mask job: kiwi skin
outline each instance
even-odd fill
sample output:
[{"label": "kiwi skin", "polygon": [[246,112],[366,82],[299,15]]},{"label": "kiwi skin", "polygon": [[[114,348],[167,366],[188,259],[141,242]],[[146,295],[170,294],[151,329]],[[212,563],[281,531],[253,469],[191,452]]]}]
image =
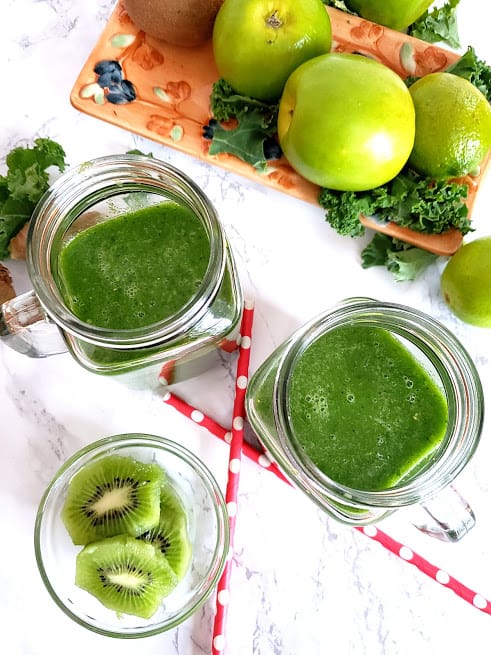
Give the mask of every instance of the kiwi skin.
[{"label": "kiwi skin", "polygon": [[216,15],[224,0],[124,0],[125,7],[129,16],[137,28],[145,32],[149,36],[179,46],[192,47],[200,45],[211,38]]}]

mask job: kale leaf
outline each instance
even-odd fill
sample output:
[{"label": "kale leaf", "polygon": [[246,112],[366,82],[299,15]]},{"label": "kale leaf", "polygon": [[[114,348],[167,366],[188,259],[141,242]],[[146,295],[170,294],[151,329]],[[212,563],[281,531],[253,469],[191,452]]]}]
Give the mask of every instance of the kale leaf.
[{"label": "kale leaf", "polygon": [[276,125],[269,125],[262,112],[256,108],[247,112],[243,112],[237,119],[237,125],[231,128],[225,127],[218,123],[213,127],[213,134],[209,154],[229,153],[252,165],[260,172],[264,172],[267,167],[267,163],[264,151],[264,146],[266,139],[276,133]]},{"label": "kale leaf", "polygon": [[[237,94],[225,80],[219,79],[214,83],[210,99],[210,105],[213,118],[208,125],[204,127],[204,136],[211,139],[209,154],[229,153],[252,165],[260,172],[264,172],[267,167],[267,159],[282,155],[279,146],[274,151],[274,157],[270,157],[265,151],[265,146],[276,135],[277,126],[278,103],[270,104],[250,97]],[[224,125],[227,121],[232,124]]]},{"label": "kale leaf", "polygon": [[9,152],[6,158],[7,172],[5,176],[0,176],[0,259],[9,258],[9,242],[19,231],[30,218],[37,203],[49,186],[49,176],[48,169],[53,166],[58,168],[61,173],[65,168],[65,153],[62,147],[57,143],[48,138],[39,138],[34,141],[34,147],[16,147]]},{"label": "kale leaf", "polygon": [[408,34],[415,37],[430,43],[445,42],[453,48],[460,48],[460,40],[458,30],[456,10],[460,0],[448,0],[442,7],[431,7],[408,28]]},{"label": "kale leaf", "polygon": [[445,71],[465,78],[475,86],[485,95],[487,99],[491,102],[491,67],[485,61],[478,58],[473,48],[469,45],[466,52],[453,64],[448,67]]},{"label": "kale leaf", "polygon": [[358,192],[321,189],[319,196],[319,203],[326,211],[326,219],[335,230],[342,235],[361,236],[365,230],[359,219],[360,214],[370,217],[374,217],[381,222],[393,222],[401,226],[410,228],[416,231],[428,233],[441,233],[453,227],[465,234],[472,230],[468,216],[468,208],[464,201],[468,193],[468,186],[464,183],[445,181],[430,182],[427,178],[419,175],[406,167],[396,177],[387,183],[371,190]]},{"label": "kale leaf", "polygon": [[437,255],[384,234],[380,233],[375,233],[370,243],[361,252],[362,266],[365,269],[375,266],[385,266],[393,275],[396,281],[411,281],[415,279],[429,266],[437,259]]},{"label": "kale leaf", "polygon": [[268,124],[276,125],[278,109],[278,103],[267,103],[254,98],[236,93],[232,87],[224,79],[220,78],[213,84],[212,91],[210,98],[210,105],[211,111],[215,119],[219,121],[226,121],[232,118],[239,118],[244,114],[256,109],[264,116],[263,120]]}]

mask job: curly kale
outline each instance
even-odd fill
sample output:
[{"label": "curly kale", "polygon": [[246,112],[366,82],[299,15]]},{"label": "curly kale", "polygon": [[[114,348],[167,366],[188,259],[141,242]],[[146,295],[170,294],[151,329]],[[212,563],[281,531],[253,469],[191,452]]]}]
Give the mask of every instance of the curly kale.
[{"label": "curly kale", "polygon": [[210,96],[210,107],[214,118],[219,121],[226,121],[232,118],[240,119],[245,114],[255,110],[262,115],[262,120],[268,125],[276,125],[278,109],[278,103],[267,103],[254,98],[236,93],[232,87],[224,79],[220,78],[212,85],[212,92]]},{"label": "curly kale", "polygon": [[456,49],[460,47],[460,40],[458,32],[456,9],[461,0],[448,0],[442,7],[432,7],[419,17],[408,29],[408,34],[415,37],[430,43],[435,43],[444,42]]},{"label": "curly kale", "polygon": [[401,226],[408,227],[416,231],[428,233],[441,233],[453,227],[465,234],[472,230],[468,216],[468,208],[464,201],[468,193],[468,186],[464,183],[441,181],[432,182],[406,168],[390,182],[371,190],[358,192],[349,191],[345,192],[322,189],[319,195],[319,202],[326,211],[326,219],[335,230],[342,235],[359,236],[364,233],[364,228],[359,219],[361,214],[368,217],[375,217],[382,222],[393,222]]},{"label": "curly kale", "polygon": [[56,167],[61,173],[65,168],[65,153],[62,147],[56,142],[48,138],[39,138],[34,141],[34,147],[16,147],[7,154],[6,160],[7,172],[5,176],[0,176],[0,259],[5,259],[10,256],[9,249],[10,240],[15,236],[29,219],[37,203],[49,186],[49,167]]},{"label": "curly kale", "polygon": [[469,46],[464,54],[453,64],[446,69],[446,72],[452,73],[466,79],[482,92],[491,103],[491,67],[485,61],[478,58],[473,48]]}]

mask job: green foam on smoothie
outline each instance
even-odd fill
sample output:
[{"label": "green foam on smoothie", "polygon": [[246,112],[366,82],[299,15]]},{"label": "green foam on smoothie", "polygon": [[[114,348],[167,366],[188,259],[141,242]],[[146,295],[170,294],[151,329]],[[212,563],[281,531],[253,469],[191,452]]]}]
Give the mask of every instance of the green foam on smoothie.
[{"label": "green foam on smoothie", "polygon": [[189,208],[170,201],[117,216],[80,232],[62,249],[59,260],[60,287],[67,307],[81,320],[97,327],[115,330],[134,329],[148,326],[172,316],[194,297],[207,269],[210,256],[210,243],[205,230],[199,219]]},{"label": "green foam on smoothie", "polygon": [[444,438],[448,420],[448,411],[445,397],[430,375],[401,342],[386,330],[367,326],[353,325],[335,329],[324,334],[311,344],[301,356],[292,372],[289,393],[289,409],[293,430],[301,447],[313,463],[330,478],[349,487],[362,490],[382,490],[393,486],[421,463]]}]

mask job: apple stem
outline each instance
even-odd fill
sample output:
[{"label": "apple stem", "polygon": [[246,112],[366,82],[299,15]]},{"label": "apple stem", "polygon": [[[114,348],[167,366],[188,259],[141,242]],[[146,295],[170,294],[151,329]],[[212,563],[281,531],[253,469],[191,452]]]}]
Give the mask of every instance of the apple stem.
[{"label": "apple stem", "polygon": [[282,22],[278,15],[278,10],[274,10],[274,11],[266,20],[266,24],[270,27],[274,29],[278,29],[282,26]]}]

